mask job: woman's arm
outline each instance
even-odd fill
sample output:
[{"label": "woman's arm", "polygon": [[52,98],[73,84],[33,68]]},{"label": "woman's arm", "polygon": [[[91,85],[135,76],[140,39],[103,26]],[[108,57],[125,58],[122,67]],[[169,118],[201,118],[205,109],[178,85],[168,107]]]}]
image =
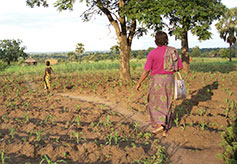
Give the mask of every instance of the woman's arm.
[{"label": "woman's arm", "polygon": [[46,73],[46,69],[43,77],[43,81],[45,81]]},{"label": "woman's arm", "polygon": [[51,72],[54,73],[53,69],[52,68],[51,66],[50,69],[51,67]]},{"label": "woman's arm", "polygon": [[136,90],[139,91],[139,89],[141,86],[141,84],[145,79],[148,75],[150,71],[144,70],[140,78],[136,87]]}]

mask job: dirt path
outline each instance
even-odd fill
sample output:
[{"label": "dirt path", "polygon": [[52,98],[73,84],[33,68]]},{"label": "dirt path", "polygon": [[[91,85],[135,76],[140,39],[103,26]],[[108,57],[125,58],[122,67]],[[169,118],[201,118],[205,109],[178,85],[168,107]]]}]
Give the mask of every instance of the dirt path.
[{"label": "dirt path", "polygon": [[133,120],[135,122],[139,123],[140,128],[147,130],[149,130],[147,117],[137,112],[129,110],[122,108],[119,104],[115,104],[107,100],[101,98],[88,96],[79,95],[79,96],[72,93],[58,93],[57,96],[61,96],[73,99],[77,99],[77,100],[89,102],[99,104],[103,104],[110,107],[113,111],[121,114],[127,118]]},{"label": "dirt path", "polygon": [[[161,142],[161,145],[164,145],[167,149],[168,154],[173,164],[222,164],[225,163],[216,158],[216,154],[220,153],[223,150],[219,146],[220,140],[212,140],[212,136],[221,135],[218,133],[213,133],[202,135],[199,131],[195,133],[188,128],[184,131],[177,127],[174,127],[170,130],[168,138],[162,138],[161,136],[157,135]],[[74,93],[58,93],[55,95],[65,97],[72,99],[76,99],[80,101],[91,102],[91,103],[102,104],[109,106],[112,110],[121,114],[127,118],[139,123],[140,127],[141,128],[149,132],[148,120],[147,116],[145,116],[137,112],[133,112],[133,111],[122,108],[119,104],[115,104],[105,99],[94,97],[81,95],[77,95]]]},{"label": "dirt path", "polygon": [[31,90],[35,90],[36,88],[35,84],[31,82],[30,81],[28,77],[26,76],[28,75],[24,75],[24,77],[25,81]]}]

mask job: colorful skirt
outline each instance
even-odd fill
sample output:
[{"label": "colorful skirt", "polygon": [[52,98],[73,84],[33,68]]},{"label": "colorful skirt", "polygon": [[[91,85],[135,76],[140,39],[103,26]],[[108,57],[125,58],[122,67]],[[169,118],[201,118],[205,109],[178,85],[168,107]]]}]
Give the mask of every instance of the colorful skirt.
[{"label": "colorful skirt", "polygon": [[150,118],[150,123],[153,128],[157,128],[158,123],[159,124],[165,127],[166,131],[170,128],[171,114],[172,101],[174,96],[174,75],[172,74],[157,74],[152,76],[151,77],[151,78],[148,95],[147,100],[148,101],[147,108]]},{"label": "colorful skirt", "polygon": [[44,85],[45,89],[50,89],[50,76],[48,75],[46,75],[44,81]]}]

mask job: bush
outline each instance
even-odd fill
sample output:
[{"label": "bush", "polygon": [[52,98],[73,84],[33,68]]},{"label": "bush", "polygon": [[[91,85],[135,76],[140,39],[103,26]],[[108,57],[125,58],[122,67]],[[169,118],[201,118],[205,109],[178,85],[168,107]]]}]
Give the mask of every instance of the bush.
[{"label": "bush", "polygon": [[225,150],[223,154],[218,154],[218,156],[221,160],[225,161],[226,164],[236,164],[237,162],[237,119],[236,117],[232,124],[228,127],[227,127],[225,132],[223,132],[222,136],[222,140],[221,145]]},{"label": "bush", "polygon": [[[219,55],[223,58],[229,58],[230,50],[231,49],[225,49],[222,54]],[[234,52],[235,54],[234,49],[232,49],[231,53],[232,51],[231,56],[234,57],[235,57],[235,56]]]},{"label": "bush", "polygon": [[7,67],[7,63],[4,62],[0,60],[0,71],[2,71]]}]

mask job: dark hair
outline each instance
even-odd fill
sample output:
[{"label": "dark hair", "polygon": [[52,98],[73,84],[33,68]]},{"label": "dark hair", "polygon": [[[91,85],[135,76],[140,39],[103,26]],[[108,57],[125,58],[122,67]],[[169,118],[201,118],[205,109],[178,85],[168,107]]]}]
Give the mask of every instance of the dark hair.
[{"label": "dark hair", "polygon": [[158,31],[155,36],[155,42],[157,46],[165,46],[163,45],[167,46],[168,44],[168,36],[165,32],[161,31]]},{"label": "dark hair", "polygon": [[46,61],[46,66],[50,66],[50,61]]}]

